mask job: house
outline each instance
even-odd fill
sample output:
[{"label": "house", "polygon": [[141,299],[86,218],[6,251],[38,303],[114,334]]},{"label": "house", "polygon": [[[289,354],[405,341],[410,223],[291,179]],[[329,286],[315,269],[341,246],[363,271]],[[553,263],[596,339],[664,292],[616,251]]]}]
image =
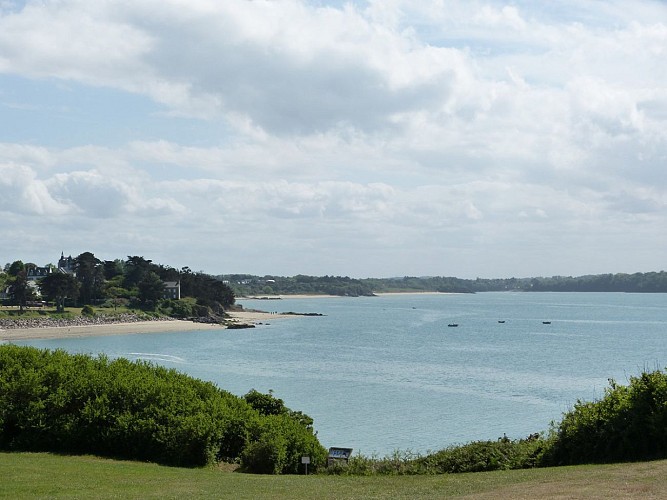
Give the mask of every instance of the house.
[{"label": "house", "polygon": [[29,267],[27,270],[27,280],[31,282],[35,282],[51,274],[52,270],[50,267]]},{"label": "house", "polygon": [[181,296],[180,289],[180,281],[168,281],[163,283],[165,288],[163,295],[163,298],[168,299],[180,300]]},{"label": "house", "polygon": [[75,259],[71,255],[68,257],[64,257],[64,253],[61,251],[61,257],[58,262],[58,270],[61,272],[73,275],[75,275]]}]

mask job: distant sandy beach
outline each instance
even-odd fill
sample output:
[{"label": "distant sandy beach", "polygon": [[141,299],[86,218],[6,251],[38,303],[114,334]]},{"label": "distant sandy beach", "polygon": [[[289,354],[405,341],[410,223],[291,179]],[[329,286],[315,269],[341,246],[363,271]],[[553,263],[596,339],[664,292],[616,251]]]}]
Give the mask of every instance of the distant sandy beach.
[{"label": "distant sandy beach", "polygon": [[333,295],[315,294],[283,294],[279,295],[258,295],[238,297],[236,299],[237,301],[248,300],[264,300],[269,301],[273,300],[290,299],[302,299],[335,298],[342,298],[342,296]]},{"label": "distant sandy beach", "polygon": [[402,296],[417,295],[421,296],[426,295],[456,295],[459,293],[451,292],[424,291],[423,292],[415,291],[410,292],[379,292],[374,294],[377,296]]},{"label": "distant sandy beach", "polygon": [[[334,295],[306,294],[283,294],[281,295],[260,295],[244,297],[237,297],[237,301],[248,300],[268,300],[266,301],[285,299],[308,299],[331,298],[351,298],[346,296]],[[418,291],[413,291],[409,292],[378,292],[374,293],[374,296],[392,296],[415,295],[449,295],[456,294],[452,292]]]},{"label": "distant sandy beach", "polygon": [[[223,325],[201,323],[183,320],[169,320],[161,321],[145,321],[126,323],[118,323],[95,325],[34,328],[0,329],[0,341],[28,340],[83,337],[153,333],[163,333],[208,330],[223,330],[227,328]],[[232,320],[241,323],[256,324],[265,323],[270,320],[292,317],[295,316],[256,311],[236,311],[228,313]]]}]

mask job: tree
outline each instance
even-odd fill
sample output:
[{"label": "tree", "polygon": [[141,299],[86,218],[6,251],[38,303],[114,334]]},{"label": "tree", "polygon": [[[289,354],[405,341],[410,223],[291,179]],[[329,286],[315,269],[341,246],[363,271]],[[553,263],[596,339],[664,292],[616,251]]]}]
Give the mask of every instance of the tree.
[{"label": "tree", "polygon": [[164,296],[165,287],[164,283],[156,273],[149,270],[138,284],[139,298],[140,303],[145,307],[153,308],[158,301]]},{"label": "tree", "polygon": [[76,278],[81,285],[80,290],[81,299],[84,304],[90,304],[96,299],[100,297],[104,281],[103,268],[103,263],[90,252],[84,252],[74,259],[75,263]]},{"label": "tree", "polygon": [[151,260],[144,259],[142,256],[128,256],[125,266],[124,272],[125,278],[125,287],[130,289],[138,285],[142,280],[147,272],[152,271],[154,266]]},{"label": "tree", "polygon": [[26,270],[25,265],[22,261],[18,260],[14,261],[11,265],[10,264],[6,270],[6,271],[9,275],[15,277],[17,276],[19,272],[24,271]]},{"label": "tree", "polygon": [[109,280],[117,276],[122,276],[124,271],[125,264],[121,259],[116,259],[112,261],[104,261],[103,266],[105,279]]},{"label": "tree", "polygon": [[27,271],[25,270],[18,271],[17,274],[10,279],[10,285],[9,290],[10,296],[15,304],[19,306],[19,314],[23,313],[23,310],[28,301],[35,299],[35,293],[27,278]]},{"label": "tree", "polygon": [[66,273],[55,272],[47,276],[41,280],[38,285],[43,296],[55,302],[57,312],[64,312],[65,299],[76,299],[79,293],[80,285],[75,277]]}]

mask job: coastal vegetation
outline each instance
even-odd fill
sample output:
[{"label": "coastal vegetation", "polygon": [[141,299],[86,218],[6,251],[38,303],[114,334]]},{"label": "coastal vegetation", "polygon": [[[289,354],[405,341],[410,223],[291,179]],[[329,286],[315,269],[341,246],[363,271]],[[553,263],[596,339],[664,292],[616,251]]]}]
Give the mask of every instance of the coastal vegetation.
[{"label": "coastal vegetation", "polygon": [[238,463],[244,471],[276,474],[298,472],[303,454],[311,457],[311,470],[315,471],[325,463],[326,451],[315,437],[309,417],[286,408],[282,402],[269,395],[262,395],[262,401],[272,402],[273,411],[266,412],[266,404],[255,409],[256,393],[250,393],[246,400],[218,388],[214,384],[198,380],[173,370],[142,362],[131,362],[123,358],[111,360],[104,356],[92,357],[11,345],[0,345],[0,449],[10,451],[47,451],[72,454],[91,454],[124,459],[143,460],[167,465],[192,467],[208,465],[221,461]]},{"label": "coastal vegetation", "polygon": [[252,390],[241,399],[213,385],[150,363],[98,357],[3,344],[0,348],[0,451],[47,451],[140,460],[178,466],[204,466],[220,462],[235,463],[244,471],[270,474],[301,473],[301,456],[310,456],[310,471],[336,475],[426,475],[546,467],[575,464],[667,459],[667,373],[657,370],[632,377],[628,386],[621,386],[612,381],[603,398],[594,402],[577,402],[547,434],[535,434],[520,440],[479,441],[451,447],[421,457],[402,451],[383,458],[358,456],[324,469],[326,451],[317,439],[311,418],[299,411],[290,410],[278,397]]},{"label": "coastal vegetation", "polygon": [[[146,311],[156,311],[165,315],[180,318],[219,315],[236,303],[232,289],[219,279],[202,272],[194,272],[187,267],[180,269],[156,264],[140,256],[129,256],[124,260],[102,261],[90,252],[85,252],[74,258],[61,258],[58,268],[52,264],[42,267],[18,260],[4,266],[4,272],[0,274],[0,292],[6,295],[5,304],[17,306],[20,315],[29,306],[43,305],[44,300],[54,304],[56,314],[64,313],[66,307],[93,307],[116,311],[132,309]],[[166,297],[165,286],[167,282],[179,283],[180,297]],[[93,311],[87,308],[89,314]]]}]

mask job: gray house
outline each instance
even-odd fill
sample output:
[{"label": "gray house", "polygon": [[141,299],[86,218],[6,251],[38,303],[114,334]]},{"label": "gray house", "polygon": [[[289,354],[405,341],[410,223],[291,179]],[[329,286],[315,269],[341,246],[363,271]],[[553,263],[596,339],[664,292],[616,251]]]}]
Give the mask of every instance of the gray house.
[{"label": "gray house", "polygon": [[173,299],[178,300],[181,298],[180,287],[180,281],[169,281],[164,283],[165,291],[164,289],[163,298],[168,299]]}]

